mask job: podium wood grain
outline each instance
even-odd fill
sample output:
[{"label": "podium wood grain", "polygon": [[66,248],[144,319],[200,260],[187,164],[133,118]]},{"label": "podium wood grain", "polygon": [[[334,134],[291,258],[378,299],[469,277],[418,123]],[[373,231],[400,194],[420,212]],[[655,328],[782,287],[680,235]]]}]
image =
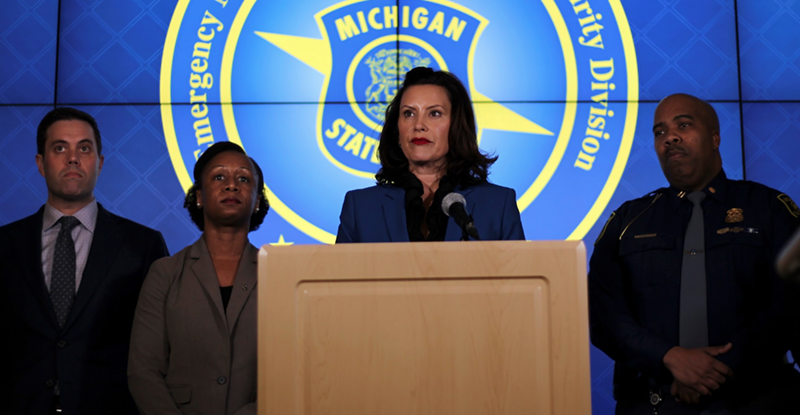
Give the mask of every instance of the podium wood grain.
[{"label": "podium wood grain", "polygon": [[588,315],[586,293],[585,251],[581,242],[497,242],[318,245],[262,248],[259,259],[259,411],[260,415],[394,414],[590,414]]}]

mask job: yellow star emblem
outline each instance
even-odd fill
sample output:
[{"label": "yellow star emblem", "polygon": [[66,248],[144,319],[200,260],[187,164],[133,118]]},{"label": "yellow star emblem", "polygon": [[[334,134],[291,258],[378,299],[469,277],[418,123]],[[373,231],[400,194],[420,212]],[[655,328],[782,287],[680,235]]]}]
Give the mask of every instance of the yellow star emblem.
[{"label": "yellow star emblem", "polygon": [[273,243],[270,243],[270,245],[275,246],[288,246],[293,245],[293,242],[286,242],[283,235],[281,234],[278,241]]}]

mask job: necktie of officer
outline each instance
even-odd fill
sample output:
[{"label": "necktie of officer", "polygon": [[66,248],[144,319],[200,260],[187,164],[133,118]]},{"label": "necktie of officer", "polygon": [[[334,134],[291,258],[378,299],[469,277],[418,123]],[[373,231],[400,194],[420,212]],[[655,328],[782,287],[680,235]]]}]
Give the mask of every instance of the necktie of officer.
[{"label": "necktie of officer", "polygon": [[64,326],[75,297],[76,273],[76,255],[74,243],[71,232],[80,222],[77,218],[70,216],[62,216],[58,221],[61,225],[56,241],[50,287],[50,296],[60,328]]},{"label": "necktie of officer", "polygon": [[680,297],[680,311],[679,346],[687,348],[692,348],[708,346],[708,333],[707,300],[704,239],[704,228],[703,211],[701,205],[706,196],[703,191],[689,193],[687,197],[694,205],[691,217],[686,232],[683,251]]}]

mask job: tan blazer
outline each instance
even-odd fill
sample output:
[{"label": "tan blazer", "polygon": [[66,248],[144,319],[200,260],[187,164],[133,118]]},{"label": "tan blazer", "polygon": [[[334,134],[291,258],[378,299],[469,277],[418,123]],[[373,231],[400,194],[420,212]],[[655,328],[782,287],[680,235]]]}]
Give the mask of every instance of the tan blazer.
[{"label": "tan blazer", "polygon": [[191,414],[228,415],[256,414],[257,346],[257,267],[257,249],[251,244],[247,245],[241,259],[226,314],[223,308],[218,280],[204,239],[200,240],[171,257],[158,260],[152,266],[143,285],[136,310],[132,332],[128,368],[128,380],[131,393],[142,415]]}]

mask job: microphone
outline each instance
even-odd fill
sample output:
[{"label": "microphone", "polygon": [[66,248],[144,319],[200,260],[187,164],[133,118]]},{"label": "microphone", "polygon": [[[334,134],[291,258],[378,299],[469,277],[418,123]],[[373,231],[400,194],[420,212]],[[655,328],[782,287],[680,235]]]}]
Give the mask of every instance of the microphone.
[{"label": "microphone", "polygon": [[477,230],[474,225],[472,218],[468,215],[465,208],[466,202],[464,196],[458,193],[452,192],[444,197],[442,201],[442,211],[449,217],[453,217],[465,234],[470,236],[476,240],[481,240]]}]

